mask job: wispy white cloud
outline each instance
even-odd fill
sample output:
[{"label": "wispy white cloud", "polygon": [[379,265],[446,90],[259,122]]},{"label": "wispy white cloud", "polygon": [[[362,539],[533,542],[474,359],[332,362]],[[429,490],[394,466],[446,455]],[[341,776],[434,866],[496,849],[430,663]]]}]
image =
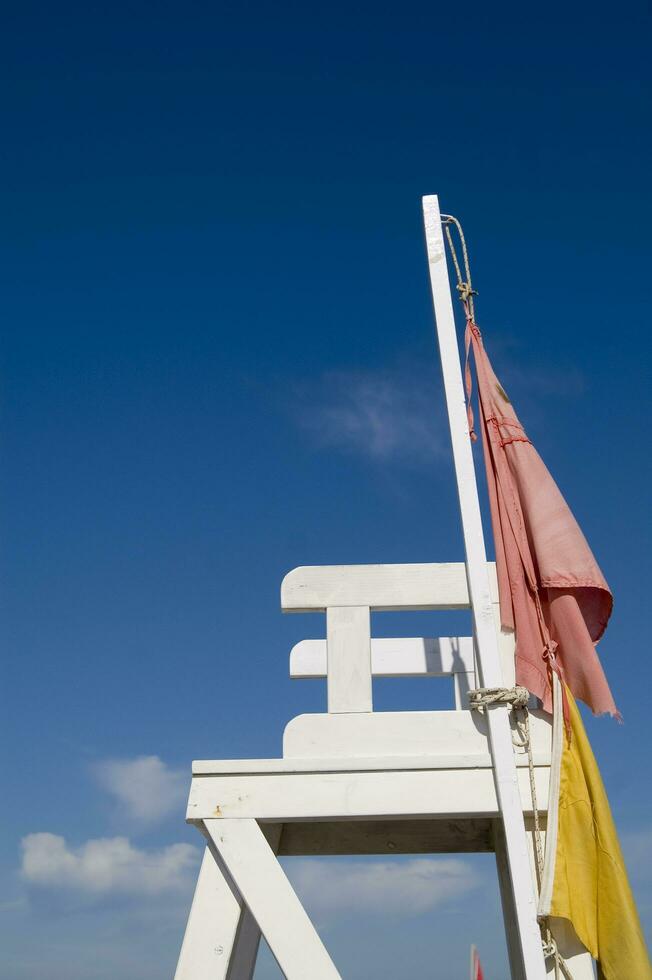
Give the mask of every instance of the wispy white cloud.
[{"label": "wispy white cloud", "polygon": [[400,459],[411,462],[424,463],[440,457],[447,452],[445,421],[435,398],[435,382],[429,383],[417,369],[370,372],[341,371],[328,373],[299,395],[297,419],[300,425],[322,446],[361,455],[380,463]]},{"label": "wispy white cloud", "polygon": [[353,912],[404,918],[421,914],[451,902],[472,891],[480,885],[478,877],[469,864],[457,858],[423,858],[387,861],[379,860],[369,861],[351,860],[331,862],[320,859],[302,859],[287,863],[286,869],[299,895],[309,909],[322,919],[334,920]]},{"label": "wispy white cloud", "polygon": [[[450,456],[448,429],[439,373],[434,360],[427,369],[413,361],[374,371],[341,370],[328,372],[294,390],[293,409],[296,423],[307,432],[318,446],[361,456],[378,463],[398,462],[424,464]],[[497,351],[494,366],[526,416],[537,415],[539,402],[558,397],[577,398],[585,392],[587,381],[580,369],[566,364],[535,364],[530,357],[511,349],[514,345],[491,338]]]},{"label": "wispy white cloud", "polygon": [[171,768],[157,756],[142,756],[132,759],[108,760],[97,763],[92,769],[99,784],[116,799],[124,815],[139,822],[150,823],[163,819],[175,810],[182,814],[188,791],[189,779],[187,770]]},{"label": "wispy white cloud", "polygon": [[186,888],[197,869],[200,850],[190,844],[180,843],[149,851],[134,847],[126,837],[102,838],[89,840],[77,848],[70,847],[62,836],[44,832],[27,835],[21,842],[22,850],[21,877],[31,885],[42,888],[72,890],[94,896],[113,894],[126,895],[158,895]]}]

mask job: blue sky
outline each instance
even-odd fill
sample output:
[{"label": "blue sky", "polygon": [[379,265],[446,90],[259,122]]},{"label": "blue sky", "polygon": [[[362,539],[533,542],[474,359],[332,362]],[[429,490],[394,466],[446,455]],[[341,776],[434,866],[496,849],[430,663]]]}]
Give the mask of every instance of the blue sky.
[{"label": "blue sky", "polygon": [[[286,657],[293,642],[323,629],[317,619],[280,616],[278,587],[284,573],[297,564],[460,560],[462,551],[420,221],[420,196],[432,192],[465,224],[479,296],[476,312],[497,371],[585,531],[615,594],[615,612],[600,652],[625,722],[587,721],[621,832],[644,922],[652,926],[651,792],[646,778],[649,740],[648,498],[649,337],[646,284],[649,265],[649,20],[642,3],[442,8],[431,4],[136,4],[21,4],[5,12],[2,39],[1,262],[4,331],[0,359],[2,410],[3,779],[5,806],[0,848],[1,980],[150,980],[173,972],[200,849],[198,835],[183,823],[190,759],[278,755],[283,725],[300,711],[324,709],[322,685],[288,682]],[[408,862],[295,863],[290,869],[345,977],[364,980],[363,947],[379,980],[393,976],[389,952],[398,953],[408,975],[426,976],[435,956],[440,980],[466,977],[469,941],[479,945],[489,980],[505,973],[492,862],[445,857],[416,866]],[[378,707],[423,707],[444,702],[437,683],[387,683],[375,688]],[[464,627],[457,618],[383,616],[375,619],[376,633],[443,633]],[[380,883],[389,880],[401,900],[394,908],[373,903]],[[278,975],[263,955],[257,980]]]}]

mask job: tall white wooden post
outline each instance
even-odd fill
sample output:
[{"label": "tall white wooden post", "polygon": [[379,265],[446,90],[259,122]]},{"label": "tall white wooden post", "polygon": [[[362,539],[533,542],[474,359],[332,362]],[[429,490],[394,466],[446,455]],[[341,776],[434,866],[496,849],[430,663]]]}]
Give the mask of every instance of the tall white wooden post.
[{"label": "tall white wooden post", "polygon": [[[465,549],[468,584],[477,648],[479,674],[484,687],[502,687],[503,680],[496,632],[494,624],[479,500],[467,419],[465,398],[438,198],[434,195],[422,198],[431,285],[460,506]],[[497,796],[505,831],[505,840],[524,975],[529,980],[545,980],[546,972],[540,932],[536,915],[537,904],[530,871],[527,840],[518,785],[507,706],[493,706],[487,709],[489,738],[493,762]]]}]

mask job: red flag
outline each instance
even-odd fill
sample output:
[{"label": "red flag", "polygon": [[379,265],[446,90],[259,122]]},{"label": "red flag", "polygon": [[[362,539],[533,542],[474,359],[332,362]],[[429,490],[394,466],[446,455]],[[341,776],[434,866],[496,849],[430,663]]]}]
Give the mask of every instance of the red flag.
[{"label": "red flag", "polygon": [[484,980],[484,976],[476,946],[471,946],[471,980]]},{"label": "red flag", "polygon": [[[550,667],[557,669],[576,698],[582,699],[597,714],[606,712],[619,716],[595,649],[611,615],[612,595],[581,531],[552,478],[523,429],[508,398],[493,371],[482,342],[480,332],[467,309],[466,349],[467,353],[466,380],[468,397],[472,389],[468,353],[472,346],[475,359],[481,414],[481,423],[496,554],[502,624],[516,633],[516,681],[542,700],[544,709],[551,711]],[[470,426],[472,431],[472,414],[469,406]]]}]

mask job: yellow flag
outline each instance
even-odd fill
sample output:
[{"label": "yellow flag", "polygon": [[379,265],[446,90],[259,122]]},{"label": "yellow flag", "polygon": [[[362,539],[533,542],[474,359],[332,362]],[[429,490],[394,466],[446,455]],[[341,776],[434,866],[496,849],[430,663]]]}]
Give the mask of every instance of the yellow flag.
[{"label": "yellow flag", "polygon": [[604,786],[577,706],[567,689],[572,737],[569,741],[565,734],[560,770],[557,842],[550,914],[570,920],[580,940],[598,962],[600,973],[606,980],[652,980],[652,970]]}]

